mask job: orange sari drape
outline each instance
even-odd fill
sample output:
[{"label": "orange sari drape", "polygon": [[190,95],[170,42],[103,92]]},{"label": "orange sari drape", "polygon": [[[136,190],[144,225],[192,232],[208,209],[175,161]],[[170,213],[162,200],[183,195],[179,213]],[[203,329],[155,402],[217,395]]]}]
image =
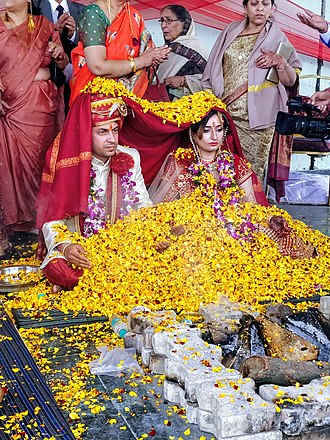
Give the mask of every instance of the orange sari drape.
[{"label": "orange sari drape", "polygon": [[[138,57],[143,52],[144,48],[153,46],[151,38],[148,41],[148,36],[146,32],[143,17],[133,8],[126,3],[117,15],[107,29],[106,39],[105,43],[107,60],[128,60],[132,57]],[[84,57],[84,49],[81,40],[71,54],[73,67],[73,76],[71,82],[71,104],[80,93],[82,89],[96,76],[89,69]],[[116,78],[117,80],[122,81],[127,88],[138,96],[143,96],[149,84],[148,73],[146,69],[140,69],[134,74],[124,77]]]}]

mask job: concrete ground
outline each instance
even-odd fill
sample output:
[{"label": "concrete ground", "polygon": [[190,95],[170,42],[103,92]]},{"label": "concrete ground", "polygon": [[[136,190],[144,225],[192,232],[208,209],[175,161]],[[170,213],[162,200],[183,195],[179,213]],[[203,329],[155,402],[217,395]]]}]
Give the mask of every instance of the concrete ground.
[{"label": "concrete ground", "polygon": [[318,230],[324,234],[330,236],[330,206],[320,205],[321,206],[313,205],[299,205],[283,204],[279,204],[278,207],[287,211],[294,218],[303,221],[313,229]]}]

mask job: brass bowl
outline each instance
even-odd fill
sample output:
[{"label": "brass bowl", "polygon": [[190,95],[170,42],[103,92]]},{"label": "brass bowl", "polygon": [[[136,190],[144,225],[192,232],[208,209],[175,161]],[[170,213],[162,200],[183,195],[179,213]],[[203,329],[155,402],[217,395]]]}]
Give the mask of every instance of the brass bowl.
[{"label": "brass bowl", "polygon": [[0,293],[8,293],[27,289],[34,286],[36,282],[31,280],[25,282],[20,278],[20,274],[27,274],[33,272],[41,274],[42,272],[39,266],[27,265],[15,265],[11,266],[6,266],[0,267]]}]

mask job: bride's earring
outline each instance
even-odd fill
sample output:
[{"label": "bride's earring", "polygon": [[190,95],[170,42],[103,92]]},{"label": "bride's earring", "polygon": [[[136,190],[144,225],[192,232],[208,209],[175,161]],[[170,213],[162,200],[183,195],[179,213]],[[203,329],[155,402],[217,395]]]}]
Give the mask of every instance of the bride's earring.
[{"label": "bride's earring", "polygon": [[193,138],[193,136],[192,131],[190,126],[189,129],[189,137],[194,153],[196,157],[196,161],[199,162],[200,162],[200,157],[199,150]]},{"label": "bride's earring", "polygon": [[228,131],[228,127],[227,126],[224,130],[224,132],[222,142],[220,148],[220,150],[223,145],[224,145]]},{"label": "bride's earring", "polygon": [[228,128],[227,126],[224,130],[223,134],[223,138],[220,146],[218,150],[217,155],[218,156],[223,149],[225,146],[226,148],[226,137],[228,132]]}]

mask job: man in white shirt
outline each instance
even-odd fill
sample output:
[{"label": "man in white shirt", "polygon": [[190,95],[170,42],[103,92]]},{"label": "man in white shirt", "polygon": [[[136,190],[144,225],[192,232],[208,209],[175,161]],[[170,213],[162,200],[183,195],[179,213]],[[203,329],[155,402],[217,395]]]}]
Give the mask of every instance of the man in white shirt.
[{"label": "man in white shirt", "polygon": [[75,102],[71,110],[59,144],[54,143],[47,155],[41,188],[37,203],[38,213],[37,223],[41,228],[47,249],[47,254],[41,266],[48,280],[55,286],[55,290],[62,288],[71,289],[77,284],[83,270],[91,267],[91,263],[82,246],[72,242],[69,236],[63,238],[63,233],[59,234],[59,229],[65,225],[72,232],[77,232],[87,238],[106,226],[107,222],[114,223],[132,210],[152,205],[141,171],[139,153],[134,149],[118,145],[118,133],[127,112],[126,106],[121,98],[109,98],[104,95],[82,95]]},{"label": "man in white shirt", "polygon": [[43,15],[54,24],[56,29],[58,30],[61,35],[64,33],[66,37],[76,45],[78,42],[78,37],[76,33],[76,25],[80,17],[80,14],[83,8],[83,5],[69,0],[34,0],[34,5],[38,8],[41,15]]},{"label": "man in white shirt", "polygon": [[[322,16],[318,15],[307,9],[305,9],[304,14],[300,13],[296,14],[301,22],[314,29],[318,30],[320,37],[321,41],[330,48],[330,35],[329,24]],[[330,104],[330,88],[314,93],[311,97],[311,103],[319,107],[323,111],[327,111]]]}]

